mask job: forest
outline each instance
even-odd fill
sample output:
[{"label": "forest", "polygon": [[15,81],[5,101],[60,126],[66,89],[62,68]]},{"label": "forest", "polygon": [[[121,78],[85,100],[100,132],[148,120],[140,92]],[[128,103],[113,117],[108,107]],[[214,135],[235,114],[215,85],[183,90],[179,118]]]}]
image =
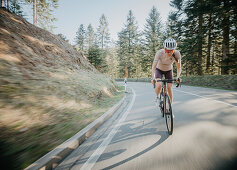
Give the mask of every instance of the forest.
[{"label": "forest", "polygon": [[[143,18],[146,18],[146,23],[143,28],[139,28],[138,24],[132,10],[128,10],[127,18],[122,29],[117,35],[117,40],[112,40],[110,36],[108,20],[104,14],[101,15],[98,28],[94,28],[92,24],[86,26],[81,23],[76,34],[74,48],[85,55],[88,59],[99,71],[108,75],[114,78],[122,78],[125,76],[132,78],[150,77],[152,63],[157,50],[163,48],[162,43],[166,38],[171,37],[175,39],[178,45],[177,50],[181,51],[182,59],[182,76],[199,75],[220,75],[237,74],[237,1],[231,0],[171,0],[170,4],[173,10],[169,12],[168,20],[164,24],[161,20],[160,13],[154,5],[149,13]],[[52,11],[58,7],[58,0],[26,0],[22,1],[12,0],[2,0],[1,4],[13,12],[23,16],[23,3],[31,4],[38,7],[34,11],[34,19],[37,13],[38,26],[39,26],[52,32],[53,26],[53,21],[57,19],[53,16]],[[69,42],[64,34],[57,35]]]}]

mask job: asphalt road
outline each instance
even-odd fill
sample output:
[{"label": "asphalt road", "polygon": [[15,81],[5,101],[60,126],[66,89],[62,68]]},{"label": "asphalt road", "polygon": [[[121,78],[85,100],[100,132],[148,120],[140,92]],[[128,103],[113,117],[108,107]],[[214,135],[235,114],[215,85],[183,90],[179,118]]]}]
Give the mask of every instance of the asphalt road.
[{"label": "asphalt road", "polygon": [[70,169],[74,170],[81,169],[87,170],[92,169],[111,169],[132,170],[165,169],[186,170],[215,169],[237,169],[237,92],[205,88],[185,86],[181,88],[173,88],[174,101],[172,105],[174,114],[174,130],[173,135],[169,136],[167,132],[165,121],[154,101],[155,95],[152,85],[148,83],[135,83],[128,82],[128,91],[125,102],[117,112],[107,121],[90,137],[62,162],[56,169]]}]

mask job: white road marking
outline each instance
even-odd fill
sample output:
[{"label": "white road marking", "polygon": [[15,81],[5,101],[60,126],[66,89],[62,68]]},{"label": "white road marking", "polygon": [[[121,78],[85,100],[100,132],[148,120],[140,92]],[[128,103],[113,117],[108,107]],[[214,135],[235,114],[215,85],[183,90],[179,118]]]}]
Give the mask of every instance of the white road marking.
[{"label": "white road marking", "polygon": [[133,96],[132,101],[126,111],[120,119],[117,125],[115,125],[111,132],[109,134],[104,140],[101,144],[96,150],[85,163],[81,168],[81,170],[90,170],[94,165],[97,161],[106,148],[107,146],[110,142],[119,129],[120,127],[122,122],[124,121],[131,110],[132,107],[135,101],[136,95],[135,91],[132,88]]},{"label": "white road marking", "polygon": [[232,104],[221,101],[213,99],[206,97],[201,96],[193,93],[183,91],[174,89],[176,91],[177,91],[189,94],[200,97],[206,99],[215,101],[221,103],[234,107],[237,107],[237,106],[236,106]]}]

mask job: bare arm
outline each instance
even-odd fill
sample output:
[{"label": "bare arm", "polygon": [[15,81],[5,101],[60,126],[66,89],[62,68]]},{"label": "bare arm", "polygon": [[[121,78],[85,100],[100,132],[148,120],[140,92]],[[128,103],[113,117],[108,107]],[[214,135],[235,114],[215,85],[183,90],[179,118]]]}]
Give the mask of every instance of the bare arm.
[{"label": "bare arm", "polygon": [[152,70],[151,73],[152,79],[155,79],[155,75],[154,77],[156,67],[157,65],[157,61],[154,61],[152,66]]},{"label": "bare arm", "polygon": [[152,66],[151,73],[151,78],[154,79],[155,79],[155,71],[159,58],[159,51],[158,51],[155,56],[154,59]]},{"label": "bare arm", "polygon": [[177,71],[177,78],[179,78],[181,74],[182,69],[181,68],[181,59],[179,59],[177,63],[176,61]]}]

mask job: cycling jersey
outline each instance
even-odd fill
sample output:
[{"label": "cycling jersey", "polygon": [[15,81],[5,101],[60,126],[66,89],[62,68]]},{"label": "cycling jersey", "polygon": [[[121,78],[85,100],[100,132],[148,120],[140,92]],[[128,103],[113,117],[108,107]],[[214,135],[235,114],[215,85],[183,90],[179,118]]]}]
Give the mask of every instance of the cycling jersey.
[{"label": "cycling jersey", "polygon": [[173,64],[176,59],[179,61],[181,61],[181,55],[179,51],[177,50],[175,50],[173,55],[169,56],[171,57],[166,56],[165,51],[166,50],[162,49],[158,51],[155,56],[154,61],[154,62],[158,62],[157,63],[156,69],[157,68],[160,70],[164,71],[168,71],[173,69]]}]

